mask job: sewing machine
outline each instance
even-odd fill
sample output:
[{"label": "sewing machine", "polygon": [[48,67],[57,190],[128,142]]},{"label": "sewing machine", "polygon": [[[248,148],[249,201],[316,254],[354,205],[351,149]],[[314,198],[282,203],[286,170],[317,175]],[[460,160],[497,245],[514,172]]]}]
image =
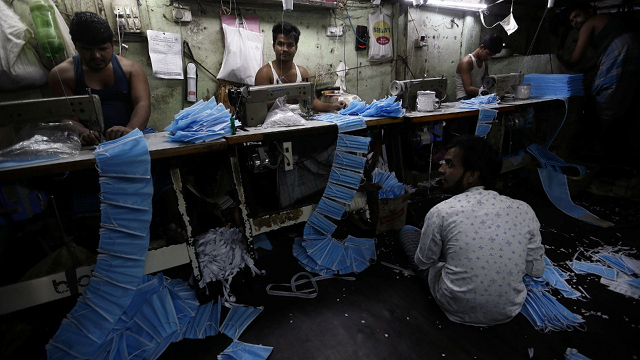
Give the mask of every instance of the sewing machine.
[{"label": "sewing machine", "polygon": [[51,98],[6,102],[0,103],[0,127],[11,125],[16,125],[20,126],[25,125],[31,122],[48,122],[71,118],[76,118],[88,128],[91,130],[102,132],[104,128],[103,116],[100,99],[97,95],[81,95],[74,96]]},{"label": "sewing machine", "polygon": [[306,82],[300,83],[291,83],[274,85],[252,86],[246,86],[241,89],[229,89],[229,98],[232,104],[238,104],[236,111],[237,118],[247,127],[254,127],[260,125],[265,121],[268,110],[267,104],[287,94],[287,100],[297,99],[301,111],[309,113],[312,107],[314,98],[314,88],[312,83]]},{"label": "sewing machine", "polygon": [[416,109],[417,91],[432,91],[436,92],[436,97],[442,101],[443,101],[446,96],[447,84],[447,79],[443,77],[439,78],[428,78],[409,80],[397,81],[392,81],[389,88],[391,94],[401,99],[403,108],[415,111]]},{"label": "sewing machine", "polygon": [[495,93],[498,97],[502,98],[507,94],[516,95],[516,86],[523,84],[524,74],[520,73],[511,73],[509,74],[491,75],[484,78],[483,81],[483,87],[490,93]]}]

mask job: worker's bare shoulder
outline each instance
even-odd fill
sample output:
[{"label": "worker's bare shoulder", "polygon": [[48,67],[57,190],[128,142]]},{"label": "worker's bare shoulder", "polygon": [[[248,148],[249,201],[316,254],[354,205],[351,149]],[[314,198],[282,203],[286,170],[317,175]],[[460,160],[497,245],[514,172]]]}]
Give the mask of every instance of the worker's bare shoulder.
[{"label": "worker's bare shoulder", "polygon": [[470,55],[465,55],[459,62],[456,69],[456,72],[459,73],[463,71],[471,72],[473,69],[473,60]]},{"label": "worker's bare shoulder", "polygon": [[273,77],[270,65],[266,64],[260,68],[256,74],[255,81],[255,85],[266,85],[273,84]]},{"label": "worker's bare shoulder", "polygon": [[74,67],[73,58],[69,58],[57,65],[52,69],[52,72],[56,72],[60,75],[66,75],[70,73],[73,74]]},{"label": "worker's bare shoulder", "polygon": [[127,58],[118,55],[117,57],[120,64],[123,69],[129,78],[132,74],[143,74],[144,72],[143,68],[137,63]]},{"label": "worker's bare shoulder", "polygon": [[304,80],[302,81],[307,81],[304,79],[308,79],[310,77],[309,74],[308,70],[304,67],[296,64],[298,67],[300,71],[301,77]]}]

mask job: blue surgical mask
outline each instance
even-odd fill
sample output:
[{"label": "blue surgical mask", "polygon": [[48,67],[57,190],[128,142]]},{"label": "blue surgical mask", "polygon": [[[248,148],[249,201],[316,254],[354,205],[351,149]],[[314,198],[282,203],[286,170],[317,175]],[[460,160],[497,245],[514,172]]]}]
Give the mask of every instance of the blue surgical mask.
[{"label": "blue surgical mask", "polygon": [[322,233],[327,235],[331,235],[337,227],[337,225],[333,223],[329,220],[320,215],[316,211],[308,218],[307,224],[314,227]]},{"label": "blue surgical mask", "polygon": [[329,182],[325,189],[324,196],[333,200],[341,202],[347,205],[351,204],[355,196],[356,190],[351,189]]},{"label": "blue surgical mask", "polygon": [[608,268],[596,263],[589,263],[578,261],[574,261],[569,263],[570,267],[575,271],[579,273],[589,273],[599,275],[605,278],[610,280],[615,281],[617,277],[617,273],[615,269]]},{"label": "blue surgical mask", "polygon": [[337,220],[340,220],[345,211],[345,206],[336,202],[335,202],[323,197],[318,204],[316,211],[319,213]]},{"label": "blue surgical mask", "polygon": [[329,179],[330,182],[344,186],[356,189],[361,185],[363,179],[361,174],[346,170],[335,167],[333,167],[330,172]]},{"label": "blue surgical mask", "polygon": [[346,151],[360,153],[367,153],[368,151],[370,139],[369,137],[365,137],[355,136],[343,134],[339,134],[337,141],[336,150],[342,151]]},{"label": "blue surgical mask", "polygon": [[336,151],[334,157],[333,166],[342,168],[354,171],[361,173],[364,171],[364,167],[366,163],[366,158],[354,155],[346,152]]}]

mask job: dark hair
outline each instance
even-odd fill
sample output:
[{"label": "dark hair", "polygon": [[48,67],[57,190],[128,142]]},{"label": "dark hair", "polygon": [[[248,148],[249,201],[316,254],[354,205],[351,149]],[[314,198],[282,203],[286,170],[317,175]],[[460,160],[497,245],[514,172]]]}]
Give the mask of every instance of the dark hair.
[{"label": "dark hair", "polygon": [[97,46],[113,42],[113,32],[110,28],[108,22],[97,14],[92,12],[76,12],[70,22],[69,29],[70,35],[74,44],[78,42],[91,46]]},{"label": "dark hair", "polygon": [[575,2],[573,3],[572,3],[565,8],[569,11],[567,11],[567,16],[571,16],[569,15],[576,10],[581,10],[586,13],[590,12],[590,11],[594,14],[596,13],[596,9],[594,6],[587,2]]},{"label": "dark hair", "polygon": [[481,46],[482,44],[486,50],[487,49],[494,55],[498,53],[502,50],[503,46],[503,39],[501,35],[497,34],[489,34],[491,35],[487,35],[481,42]]},{"label": "dark hair", "polygon": [[465,171],[479,171],[480,175],[479,178],[480,182],[486,189],[490,190],[495,188],[502,166],[502,161],[497,150],[484,138],[469,135],[465,135],[453,139],[446,147],[447,150],[454,148],[461,150],[462,165]]},{"label": "dark hair", "polygon": [[300,34],[300,30],[294,25],[288,22],[283,21],[276,23],[273,27],[272,31],[273,43],[275,44],[278,35],[281,34],[286,38],[293,36],[296,46],[299,40]]}]

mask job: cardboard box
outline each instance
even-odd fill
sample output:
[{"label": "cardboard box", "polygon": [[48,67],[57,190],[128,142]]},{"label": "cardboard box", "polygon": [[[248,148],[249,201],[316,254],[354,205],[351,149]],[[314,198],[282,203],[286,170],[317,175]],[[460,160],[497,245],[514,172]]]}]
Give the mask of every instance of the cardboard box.
[{"label": "cardboard box", "polygon": [[369,208],[370,212],[372,229],[374,229],[376,234],[378,234],[388,230],[397,229],[401,229],[406,224],[407,207],[410,194],[408,193],[399,197],[378,199],[378,192],[369,192],[368,195]]}]

